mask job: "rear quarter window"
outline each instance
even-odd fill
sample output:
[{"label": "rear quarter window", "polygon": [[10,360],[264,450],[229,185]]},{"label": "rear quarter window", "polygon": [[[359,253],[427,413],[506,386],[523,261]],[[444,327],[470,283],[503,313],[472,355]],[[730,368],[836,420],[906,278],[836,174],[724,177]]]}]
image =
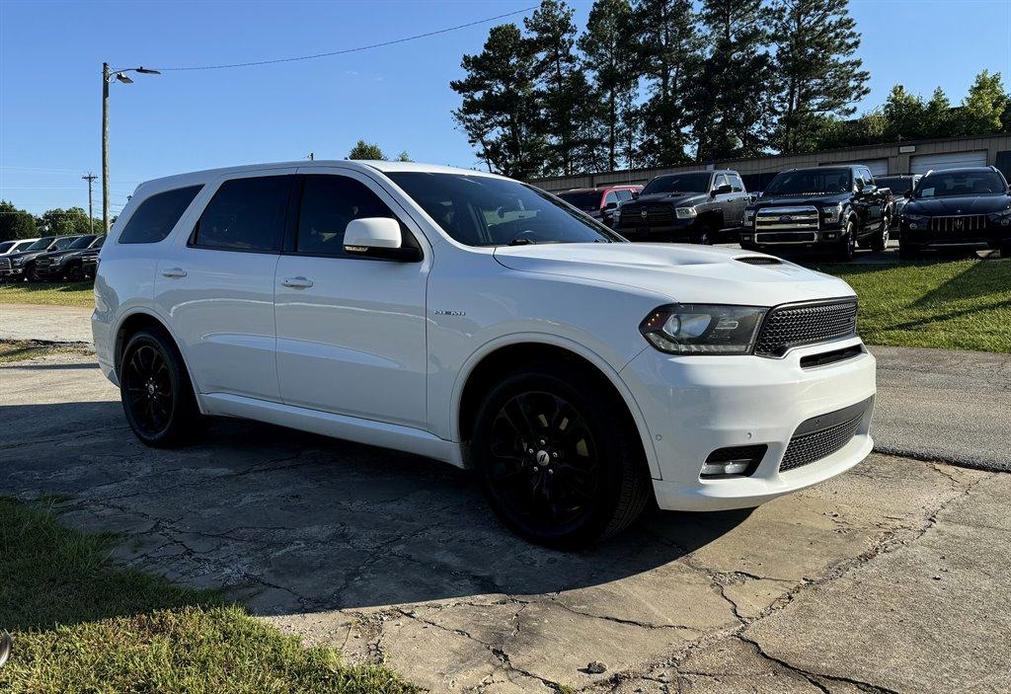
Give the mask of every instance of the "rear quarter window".
[{"label": "rear quarter window", "polygon": [[167,191],[151,196],[141,203],[131,217],[119,238],[118,243],[132,244],[155,243],[165,239],[178,222],[183,213],[201,189],[201,185]]}]

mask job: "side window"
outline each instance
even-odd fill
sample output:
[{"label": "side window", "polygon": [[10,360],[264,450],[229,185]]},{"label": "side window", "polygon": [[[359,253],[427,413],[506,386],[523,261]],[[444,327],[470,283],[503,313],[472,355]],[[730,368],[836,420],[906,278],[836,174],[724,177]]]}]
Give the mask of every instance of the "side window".
[{"label": "side window", "polygon": [[233,179],[222,184],[201,215],[191,239],[191,245],[203,248],[260,252],[279,251],[293,176],[282,175]]},{"label": "side window", "polygon": [[624,202],[632,199],[632,192],[629,190],[620,190],[616,192],[620,202]]},{"label": "side window", "polygon": [[605,206],[611,203],[618,203],[619,199],[616,191],[610,191],[605,197],[604,202]]},{"label": "side window", "polygon": [[196,195],[203,186],[197,185],[168,191],[151,196],[142,202],[134,212],[120,236],[118,242],[124,244],[155,243],[166,238]]},{"label": "side window", "polygon": [[873,185],[875,182],[872,174],[869,169],[865,168],[864,170],[864,179],[865,183]]},{"label": "side window", "polygon": [[[334,175],[305,175],[295,248],[295,252],[314,255],[345,256],[343,244],[345,230],[349,222],[357,218],[380,217],[397,218],[387,205],[362,183],[346,176]],[[410,235],[405,231],[405,244]]]},{"label": "side window", "polygon": [[720,173],[715,179],[713,186],[713,191],[723,185],[730,185],[726,175]]},{"label": "side window", "polygon": [[745,188],[742,179],[736,174],[730,175],[730,183],[731,183],[733,192],[745,192]]}]

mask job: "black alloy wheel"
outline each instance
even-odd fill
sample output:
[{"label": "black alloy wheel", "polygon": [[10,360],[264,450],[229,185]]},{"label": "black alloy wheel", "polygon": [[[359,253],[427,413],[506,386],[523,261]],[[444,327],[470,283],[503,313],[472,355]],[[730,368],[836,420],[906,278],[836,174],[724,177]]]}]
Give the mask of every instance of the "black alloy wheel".
[{"label": "black alloy wheel", "polygon": [[130,338],[124,351],[119,370],[122,403],[127,420],[135,434],[144,444],[155,447],[171,447],[184,441],[193,431],[198,412],[194,396],[180,356],[171,339],[157,331],[140,331]]},{"label": "black alloy wheel", "polygon": [[876,233],[873,239],[871,247],[875,251],[882,251],[886,250],[890,235],[891,222],[890,218],[887,214],[882,221],[882,227],[880,232]]},{"label": "black alloy wheel", "polygon": [[856,251],[856,231],[855,226],[852,220],[848,220],[845,225],[841,239],[839,243],[838,250],[836,251],[837,259],[841,261],[849,261],[853,259]]},{"label": "black alloy wheel", "polygon": [[590,380],[581,372],[568,374],[569,368],[556,368],[549,370],[529,369],[517,371],[492,390],[479,412],[472,448],[487,498],[502,520],[519,534],[535,542],[551,545],[578,546],[622,530],[640,514],[651,490],[641,453],[642,447],[631,423],[626,423],[611,398],[591,391]]}]

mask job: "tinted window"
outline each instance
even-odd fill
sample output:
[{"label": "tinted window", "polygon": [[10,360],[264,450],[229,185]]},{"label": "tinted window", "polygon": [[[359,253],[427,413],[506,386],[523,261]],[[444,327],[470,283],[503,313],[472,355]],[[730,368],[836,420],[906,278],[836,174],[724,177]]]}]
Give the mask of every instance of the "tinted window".
[{"label": "tinted window", "polygon": [[96,235],[88,235],[79,238],[68,247],[68,250],[76,250],[88,248],[96,239]]},{"label": "tinted window", "polygon": [[880,187],[887,187],[896,195],[901,194],[911,189],[913,185],[912,177],[908,176],[891,176],[878,179],[877,182]]},{"label": "tinted window", "polygon": [[624,202],[632,199],[632,191],[628,190],[618,190],[617,194],[619,201]]},{"label": "tinted window", "polygon": [[618,203],[618,197],[616,192],[612,191],[607,194],[604,201],[605,205],[612,203]]},{"label": "tinted window", "polygon": [[729,177],[733,192],[744,192],[744,187],[743,183],[741,179],[738,175],[732,175]]},{"label": "tinted window", "polygon": [[73,244],[80,238],[78,237],[65,237],[57,239],[53,246],[52,250],[66,250],[70,249]]},{"label": "tinted window", "polygon": [[0,243],[0,254],[6,253],[9,250],[14,246],[15,242],[10,241],[8,242]]},{"label": "tinted window", "polygon": [[56,237],[43,237],[33,243],[25,250],[30,251],[44,250],[48,248],[54,241]]},{"label": "tinted window", "polygon": [[915,196],[923,198],[968,195],[1004,194],[1008,189],[1001,175],[992,170],[983,169],[981,170],[954,170],[937,172],[923,177],[916,188]]},{"label": "tinted window", "polygon": [[558,194],[558,197],[581,210],[588,211],[595,211],[599,209],[600,203],[600,191],[590,190],[592,191],[571,191]]},{"label": "tinted window", "polygon": [[537,243],[594,242],[620,241],[619,237],[603,225],[561,203],[551,196],[537,189],[515,181],[475,175],[441,173],[399,172],[386,174],[425,210],[449,236],[461,243],[474,246],[482,246]]},{"label": "tinted window", "polygon": [[831,194],[848,192],[852,191],[851,170],[847,168],[839,169],[822,168],[781,172],[766,186],[765,193],[771,195],[802,194]]},{"label": "tinted window", "polygon": [[713,188],[714,190],[719,187],[725,185],[730,185],[728,177],[722,174],[717,176],[713,184]]},{"label": "tinted window", "polygon": [[228,250],[255,251],[279,251],[289,196],[292,176],[265,176],[230,180],[223,183],[202,213],[195,229],[192,244],[201,247]]},{"label": "tinted window", "polygon": [[296,251],[302,253],[339,256],[344,255],[343,242],[345,230],[349,222],[357,218],[379,217],[396,218],[387,205],[362,183],[348,177],[335,175],[309,175],[305,178],[299,218]]},{"label": "tinted window", "polygon": [[650,181],[642,191],[643,195],[678,192],[708,192],[711,177],[711,173],[689,173],[685,174],[676,174],[661,176]]},{"label": "tinted window", "polygon": [[151,196],[141,203],[131,217],[119,238],[119,243],[131,244],[136,243],[156,243],[167,237],[202,186],[192,186],[164,192]]}]

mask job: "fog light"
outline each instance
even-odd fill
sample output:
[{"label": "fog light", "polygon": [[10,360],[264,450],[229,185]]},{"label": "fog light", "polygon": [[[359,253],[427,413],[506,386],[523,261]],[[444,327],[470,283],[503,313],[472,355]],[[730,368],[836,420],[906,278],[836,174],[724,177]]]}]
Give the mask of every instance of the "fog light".
[{"label": "fog light", "polygon": [[828,239],[834,239],[839,235],[835,232],[828,232],[826,233],[825,234],[825,238]]},{"label": "fog light", "polygon": [[718,449],[710,454],[702,467],[700,477],[709,478],[731,476],[747,476],[753,474],[767,451],[767,445],[759,445],[737,446]]},{"label": "fog light", "polygon": [[741,236],[741,240],[744,241],[750,241],[752,240],[752,236],[750,234],[746,234]]}]

